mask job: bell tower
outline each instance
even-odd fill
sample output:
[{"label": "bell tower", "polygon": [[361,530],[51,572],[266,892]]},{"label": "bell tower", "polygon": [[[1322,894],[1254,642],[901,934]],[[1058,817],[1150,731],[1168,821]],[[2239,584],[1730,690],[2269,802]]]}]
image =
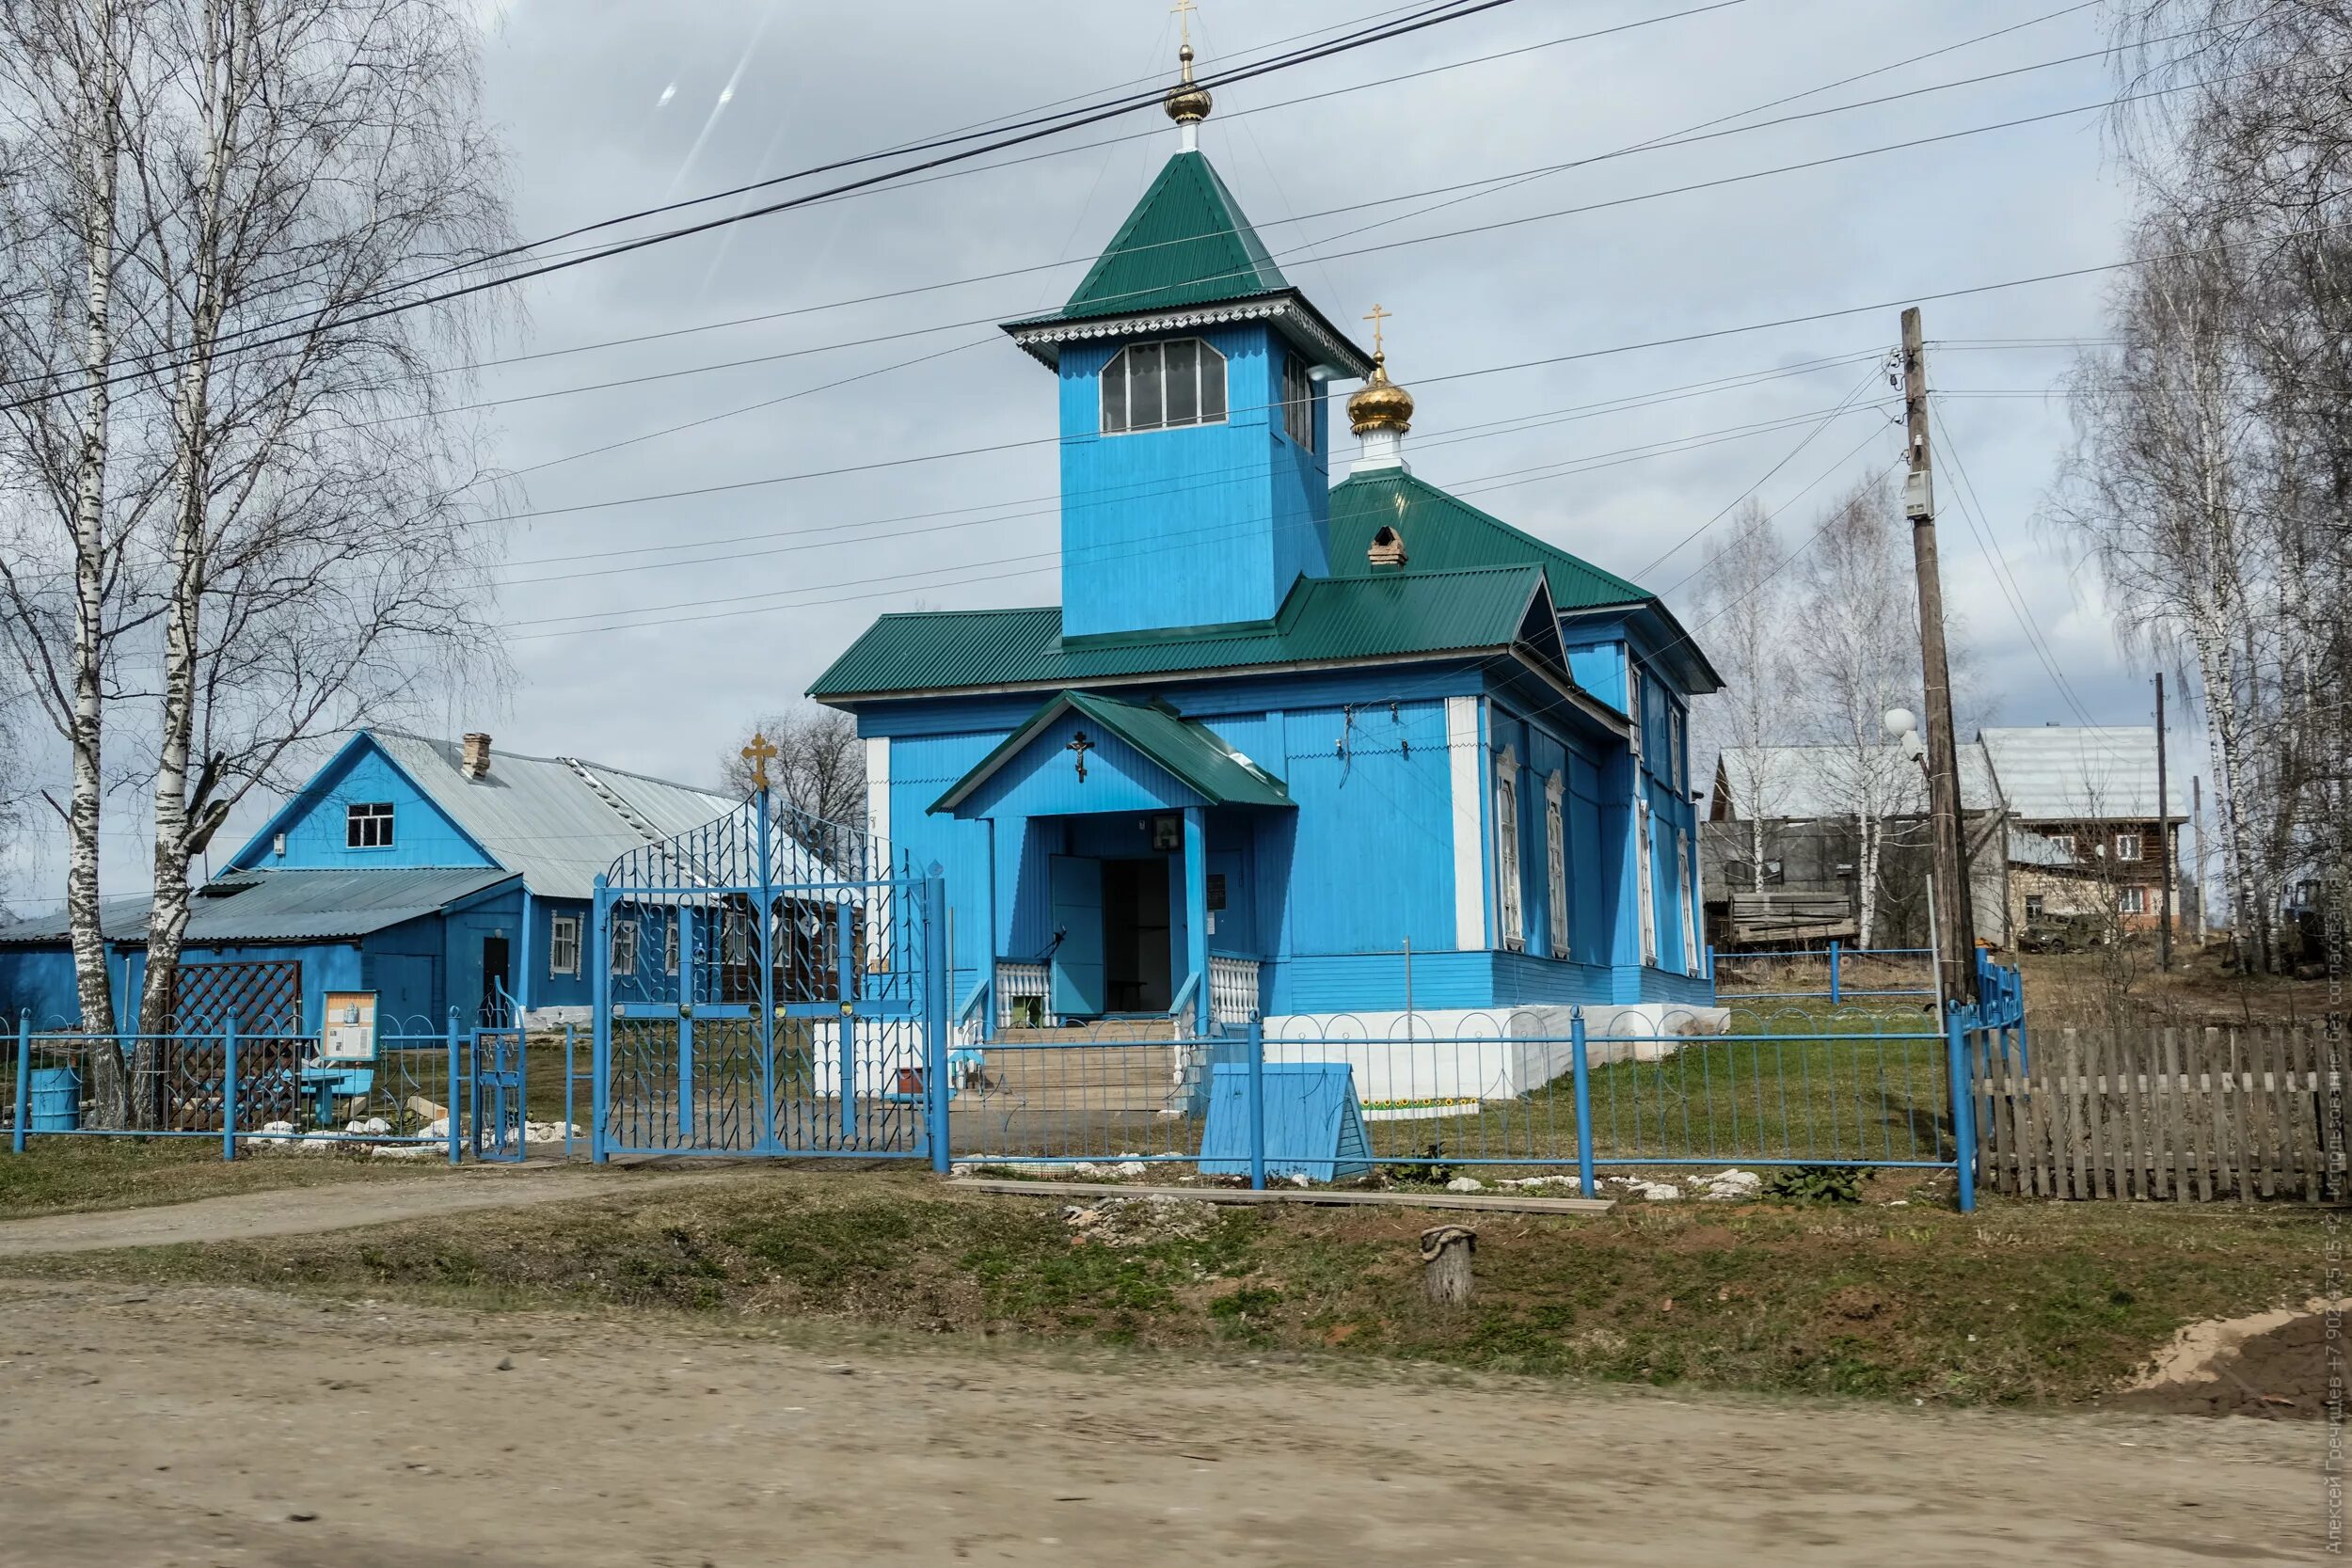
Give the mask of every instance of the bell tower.
[{"label": "bell tower", "polygon": [[1368,375],[1374,363],[1288,281],[1199,146],[1199,128],[1215,107],[1211,90],[1196,80],[1188,29],[1164,108],[1179,129],[1180,146],[1060,310],[1004,325],[1016,342],[1058,374],[1064,639],[1270,621],[1298,578],[1327,572],[1328,381]]}]

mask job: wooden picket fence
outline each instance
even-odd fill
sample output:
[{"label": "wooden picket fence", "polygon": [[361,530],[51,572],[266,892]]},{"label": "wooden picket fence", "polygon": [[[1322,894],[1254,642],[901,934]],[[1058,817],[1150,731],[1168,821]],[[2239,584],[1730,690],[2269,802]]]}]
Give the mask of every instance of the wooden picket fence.
[{"label": "wooden picket fence", "polygon": [[2317,1201],[2345,1196],[2344,1044],[2315,1027],[2256,1026],[2230,1028],[2164,1028],[2121,1037],[2067,1030],[2034,1034],[2026,1069],[1995,1054],[1978,1060],[1976,1078],[1980,1185],[2002,1193],[2042,1197],[2201,1201],[2283,1198]]}]

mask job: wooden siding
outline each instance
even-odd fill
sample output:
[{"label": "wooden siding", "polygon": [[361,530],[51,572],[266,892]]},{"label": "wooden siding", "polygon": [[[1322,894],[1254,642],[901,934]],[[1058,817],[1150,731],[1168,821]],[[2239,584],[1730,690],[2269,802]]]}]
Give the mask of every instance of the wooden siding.
[{"label": "wooden siding", "polygon": [[1109,436],[1100,434],[1100,375],[1121,341],[1069,344],[1060,361],[1062,630],[1069,637],[1155,627],[1213,626],[1270,619],[1299,575],[1327,575],[1327,426],[1311,454],[1282,434],[1279,402],[1283,342],[1267,325],[1248,324],[1193,332],[1226,356],[1229,418],[1225,423]]},{"label": "wooden siding", "polygon": [[[285,856],[276,856],[267,841],[259,845],[249,863],[260,868],[489,867],[495,863],[397,768],[372,746],[357,747],[302,788],[290,814],[279,818],[287,845]],[[358,849],[346,846],[346,808],[353,803],[389,801],[394,805],[394,842],[386,848]]]}]

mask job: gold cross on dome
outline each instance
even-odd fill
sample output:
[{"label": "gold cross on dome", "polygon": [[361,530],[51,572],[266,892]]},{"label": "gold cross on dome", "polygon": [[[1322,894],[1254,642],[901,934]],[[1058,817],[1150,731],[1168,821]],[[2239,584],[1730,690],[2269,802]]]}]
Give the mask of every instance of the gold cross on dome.
[{"label": "gold cross on dome", "polygon": [[778,754],[778,749],[760,733],[755,732],[751,744],[742,749],[740,755],[752,764],[754,781],[757,789],[764,792],[771,788],[767,764]]},{"label": "gold cross on dome", "polygon": [[1194,0],[1177,0],[1171,8],[1171,14],[1179,15],[1182,31],[1182,41],[1188,45],[1189,41],[1189,15],[1198,8]]},{"label": "gold cross on dome", "polygon": [[1363,319],[1372,322],[1375,327],[1375,354],[1383,353],[1383,324],[1393,315],[1376,302],[1372,310]]}]

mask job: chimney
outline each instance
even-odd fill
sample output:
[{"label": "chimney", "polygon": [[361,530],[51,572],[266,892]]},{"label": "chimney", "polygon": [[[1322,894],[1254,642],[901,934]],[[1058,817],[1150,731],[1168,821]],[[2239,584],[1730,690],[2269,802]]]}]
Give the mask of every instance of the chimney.
[{"label": "chimney", "polygon": [[491,737],[487,733],[472,732],[462,736],[462,751],[461,770],[467,778],[476,780],[485,777],[490,769],[491,749]]},{"label": "chimney", "polygon": [[1377,531],[1371,542],[1367,553],[1369,564],[1375,568],[1391,568],[1404,566],[1407,558],[1404,543],[1400,534],[1391,527],[1384,525]]}]

